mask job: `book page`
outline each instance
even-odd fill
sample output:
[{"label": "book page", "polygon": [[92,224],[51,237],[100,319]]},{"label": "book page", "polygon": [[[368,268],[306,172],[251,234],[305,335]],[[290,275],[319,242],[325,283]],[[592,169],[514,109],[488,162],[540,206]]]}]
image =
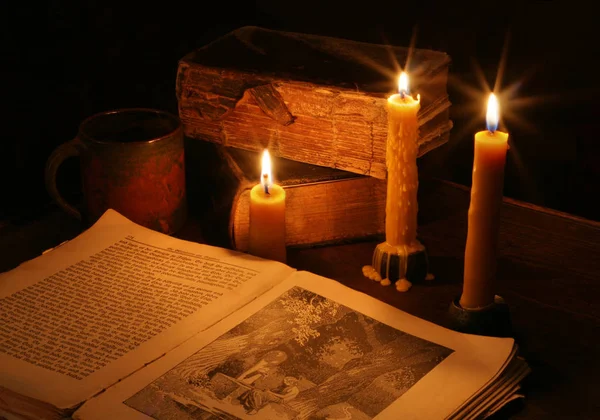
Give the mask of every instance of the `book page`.
[{"label": "book page", "polygon": [[140,371],[84,404],[74,415],[75,419],[90,420],[110,418],[129,419],[210,418],[298,419],[311,418],[400,418],[405,419],[446,418],[494,377],[512,354],[514,340],[468,335],[451,331],[415,317],[334,281],[306,272],[296,272],[287,280],[201,334],[195,336]]},{"label": "book page", "polygon": [[136,225],[110,209],[95,225],[71,241],[0,276],[0,372],[0,387],[64,408],[72,407],[163,354],[195,333],[209,326],[270,288],[295,270],[286,265],[227,250],[180,240]]}]

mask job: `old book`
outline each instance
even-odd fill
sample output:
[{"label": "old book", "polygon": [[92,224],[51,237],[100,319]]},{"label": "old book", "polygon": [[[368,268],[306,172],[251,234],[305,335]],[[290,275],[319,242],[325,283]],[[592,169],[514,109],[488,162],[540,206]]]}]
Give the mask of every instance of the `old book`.
[{"label": "old book", "polygon": [[515,396],[519,382],[528,372],[527,364],[517,357],[514,339],[463,335],[412,316],[335,281],[281,264],[225,249],[184,241],[143,228],[109,209],[96,224],[76,238],[0,276],[0,419],[57,419],[69,416],[79,419],[245,418],[255,413],[260,418],[331,418],[349,414],[354,418],[477,418],[493,411]]},{"label": "old book", "polygon": [[[345,171],[298,162],[282,158],[272,158],[275,183],[284,187],[286,194],[286,245],[291,246],[323,245],[382,236],[384,231],[386,188],[386,181]],[[220,162],[218,170],[209,173],[202,177],[209,186],[229,177],[229,183],[221,182],[219,190],[212,190],[209,213],[205,218],[206,224],[214,227],[217,223],[227,227],[227,242],[222,245],[246,252],[248,247],[250,189],[259,182],[261,153],[219,146],[203,141],[205,158],[211,152],[216,154],[214,161]]]},{"label": "old book", "polygon": [[[385,178],[385,144],[387,136],[387,96],[397,91],[398,64],[405,65],[409,52],[408,48],[372,44],[321,36],[277,31],[254,27],[242,27],[180,59],[176,86],[179,112],[187,136],[247,150],[261,150],[268,147],[274,155],[316,165],[330,167],[381,179]],[[411,91],[421,95],[419,154],[423,154],[447,142],[452,123],[449,119],[450,102],[447,93],[447,77],[450,60],[446,53],[415,48],[410,55]]]}]

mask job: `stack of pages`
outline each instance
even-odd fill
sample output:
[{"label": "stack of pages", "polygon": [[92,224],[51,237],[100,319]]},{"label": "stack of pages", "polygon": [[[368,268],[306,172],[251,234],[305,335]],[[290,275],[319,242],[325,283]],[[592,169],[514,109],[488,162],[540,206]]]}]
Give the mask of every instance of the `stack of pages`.
[{"label": "stack of pages", "polygon": [[71,416],[77,419],[221,419],[249,418],[272,419],[344,418],[349,419],[392,418],[414,419],[485,418],[518,395],[519,383],[530,370],[518,356],[514,339],[477,336],[455,332],[415,317],[335,281],[235,251],[184,241],[146,229],[109,210],[95,225],[71,241],[0,276],[0,419],[57,419]]}]

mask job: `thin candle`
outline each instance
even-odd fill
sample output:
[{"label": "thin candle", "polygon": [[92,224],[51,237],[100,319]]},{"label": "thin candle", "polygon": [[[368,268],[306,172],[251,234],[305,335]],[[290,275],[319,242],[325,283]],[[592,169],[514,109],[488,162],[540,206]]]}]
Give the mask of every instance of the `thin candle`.
[{"label": "thin candle", "polygon": [[494,304],[497,250],[501,203],[503,194],[504,172],[505,163],[508,146],[508,133],[497,131],[499,119],[499,107],[496,97],[492,92],[489,98],[487,108],[487,130],[476,133],[475,138],[471,198],[468,216],[468,230],[465,251],[464,281],[460,304],[464,308],[482,308]]}]

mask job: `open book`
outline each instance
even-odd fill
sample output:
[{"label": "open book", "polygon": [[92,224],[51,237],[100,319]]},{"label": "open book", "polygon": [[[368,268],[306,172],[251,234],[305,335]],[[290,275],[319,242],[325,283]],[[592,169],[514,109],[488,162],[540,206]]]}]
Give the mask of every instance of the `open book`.
[{"label": "open book", "polygon": [[348,418],[476,418],[485,416],[516,396],[520,380],[529,372],[526,363],[517,357],[513,339],[483,337],[454,332],[412,316],[332,280],[238,252],[180,240],[138,226],[110,209],[96,224],[76,238],[0,276],[0,419],[56,419],[71,416],[78,419],[255,418],[265,419]]}]

